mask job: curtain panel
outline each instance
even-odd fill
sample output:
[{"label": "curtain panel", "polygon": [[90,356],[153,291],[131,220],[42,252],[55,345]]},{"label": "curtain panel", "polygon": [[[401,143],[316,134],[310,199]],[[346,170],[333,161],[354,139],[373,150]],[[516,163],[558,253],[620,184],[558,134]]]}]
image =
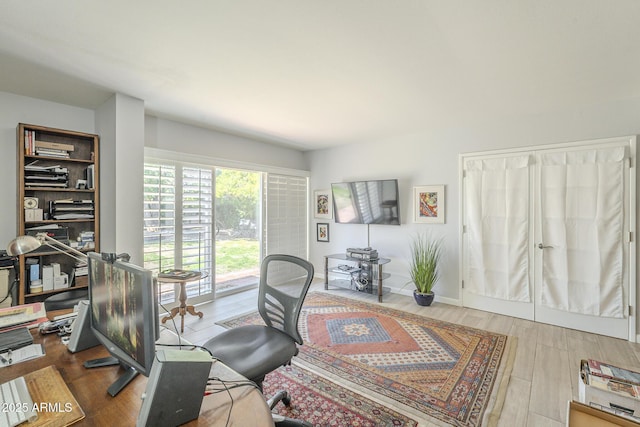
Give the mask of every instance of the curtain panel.
[{"label": "curtain panel", "polygon": [[541,231],[544,244],[541,303],[550,308],[588,315],[623,318],[623,279],[624,185],[625,147],[570,152],[546,153],[541,155]]},{"label": "curtain panel", "polygon": [[465,221],[466,249],[465,289],[479,295],[511,301],[531,302],[531,287],[529,281],[529,262],[528,258],[529,238],[530,186],[530,154],[512,157],[488,159],[473,159],[465,161],[464,168],[465,190]]}]

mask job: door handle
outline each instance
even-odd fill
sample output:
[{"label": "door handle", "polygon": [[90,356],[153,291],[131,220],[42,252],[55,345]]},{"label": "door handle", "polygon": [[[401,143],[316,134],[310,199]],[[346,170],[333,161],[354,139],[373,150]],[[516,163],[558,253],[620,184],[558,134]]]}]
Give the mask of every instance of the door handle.
[{"label": "door handle", "polygon": [[546,246],[541,243],[539,243],[537,247],[540,249],[554,248],[552,247],[554,246]]}]

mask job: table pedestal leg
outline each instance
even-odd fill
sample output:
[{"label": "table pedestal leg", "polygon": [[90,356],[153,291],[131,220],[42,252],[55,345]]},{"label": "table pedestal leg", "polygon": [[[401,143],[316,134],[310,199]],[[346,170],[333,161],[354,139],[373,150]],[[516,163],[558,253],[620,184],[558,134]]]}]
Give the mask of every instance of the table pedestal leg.
[{"label": "table pedestal leg", "polygon": [[186,287],[186,283],[181,281],[180,286],[181,286],[180,291],[179,297],[180,305],[171,309],[170,314],[162,319],[163,324],[168,320],[173,319],[178,313],[181,317],[181,333],[185,332],[184,331],[184,316],[188,313],[192,315],[196,315],[200,318],[202,318],[204,313],[196,311],[194,306],[185,304],[187,300]]}]

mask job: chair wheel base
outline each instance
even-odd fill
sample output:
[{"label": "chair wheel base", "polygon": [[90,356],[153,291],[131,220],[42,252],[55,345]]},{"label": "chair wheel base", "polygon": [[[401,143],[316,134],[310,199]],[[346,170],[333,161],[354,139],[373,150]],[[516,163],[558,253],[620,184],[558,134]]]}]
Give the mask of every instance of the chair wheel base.
[{"label": "chair wheel base", "polygon": [[287,395],[282,398],[282,402],[285,406],[289,407],[291,404],[291,399],[288,393],[285,394]]},{"label": "chair wheel base", "polygon": [[291,404],[291,397],[287,391],[285,390],[280,390],[269,399],[268,398],[267,405],[268,405],[270,409],[272,409],[280,402],[281,402],[286,406],[290,406]]}]

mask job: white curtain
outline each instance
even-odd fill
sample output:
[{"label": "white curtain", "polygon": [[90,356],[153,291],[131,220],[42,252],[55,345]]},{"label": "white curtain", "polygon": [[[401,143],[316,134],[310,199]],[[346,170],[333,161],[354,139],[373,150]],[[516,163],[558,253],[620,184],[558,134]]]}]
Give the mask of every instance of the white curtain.
[{"label": "white curtain", "polygon": [[465,290],[476,294],[505,300],[527,302],[531,301],[528,254],[529,242],[529,222],[530,190],[529,173],[530,155],[523,155],[514,157],[477,160],[467,160],[464,165],[465,193],[465,229],[466,249]]},{"label": "white curtain", "polygon": [[570,152],[547,153],[541,155],[541,235],[543,244],[551,248],[544,248],[541,303],[551,308],[588,315],[623,318],[623,225],[624,169],[625,147]]}]

